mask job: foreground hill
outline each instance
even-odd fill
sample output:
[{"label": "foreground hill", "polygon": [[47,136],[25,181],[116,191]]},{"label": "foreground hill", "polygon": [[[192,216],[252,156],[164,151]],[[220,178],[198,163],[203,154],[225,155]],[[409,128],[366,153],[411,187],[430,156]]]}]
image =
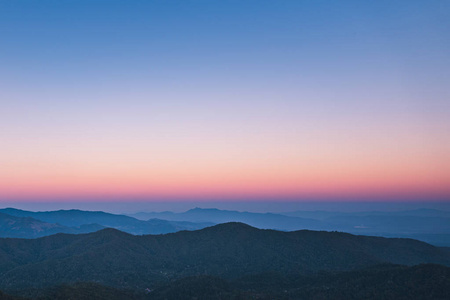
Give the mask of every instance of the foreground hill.
[{"label": "foreground hill", "polygon": [[353,299],[386,299],[398,300],[425,299],[442,300],[447,299],[450,294],[450,268],[437,265],[422,265],[410,267],[386,265],[375,268],[347,272],[327,273],[308,277],[302,276],[288,276],[277,273],[268,273],[244,277],[237,280],[229,280],[208,276],[189,277],[171,282],[156,289],[147,295],[147,299],[157,300],[194,299],[315,299],[340,299],[344,300]]},{"label": "foreground hill", "polygon": [[[23,226],[17,221],[14,230],[9,230],[9,234],[0,235],[0,237],[34,238],[59,233],[84,233],[93,232],[106,227],[113,228],[129,233],[138,235],[145,234],[159,234],[175,232],[182,230],[195,230],[207,227],[213,225],[213,223],[198,223],[179,221],[171,221],[156,219],[151,219],[147,221],[139,220],[128,216],[112,214],[99,211],[65,210],[38,212],[26,211],[12,208],[0,209],[0,223],[1,221],[1,216],[8,216],[30,220],[33,219],[35,224],[42,223],[33,227],[45,228],[45,230],[38,230],[34,235],[27,227],[26,222],[22,222]],[[19,234],[14,235],[15,231]]]},{"label": "foreground hill", "polygon": [[164,300],[203,299],[208,300],[227,299],[303,299],[307,300],[318,299],[391,299],[395,300],[428,299],[438,299],[447,300],[450,293],[450,268],[438,265],[427,264],[410,267],[393,265],[382,265],[361,270],[341,272],[324,272],[311,276],[294,276],[278,273],[263,273],[231,280],[213,276],[204,275],[188,277],[164,283],[152,290],[125,290],[106,286],[95,283],[79,283],[61,285],[43,289],[22,291],[22,298],[10,296],[0,292],[0,300],[38,299],[105,300]]},{"label": "foreground hill", "polygon": [[284,232],[269,230],[260,230],[241,223],[227,223],[195,231],[185,231],[163,235],[134,236],[112,229],[105,229],[94,233],[79,235],[59,234],[34,240],[16,239],[0,239],[0,289],[8,291],[29,288],[39,288],[52,285],[82,281],[91,281],[115,287],[136,289],[151,288],[160,283],[187,276],[206,275],[220,276],[226,279],[264,272],[280,272],[286,274],[311,274],[320,270],[333,271],[353,270],[382,263],[409,265],[424,263],[450,264],[448,252],[417,240],[356,236],[347,233],[306,231]]}]

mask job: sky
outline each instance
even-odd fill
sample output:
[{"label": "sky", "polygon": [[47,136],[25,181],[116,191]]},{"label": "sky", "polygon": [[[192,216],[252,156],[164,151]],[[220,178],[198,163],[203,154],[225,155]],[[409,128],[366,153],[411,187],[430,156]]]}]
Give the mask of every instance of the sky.
[{"label": "sky", "polygon": [[26,201],[119,201],[313,201],[450,201],[450,1],[269,1],[261,0],[229,1],[185,0],[181,1],[49,0],[33,1],[0,1],[0,202],[19,203]]}]

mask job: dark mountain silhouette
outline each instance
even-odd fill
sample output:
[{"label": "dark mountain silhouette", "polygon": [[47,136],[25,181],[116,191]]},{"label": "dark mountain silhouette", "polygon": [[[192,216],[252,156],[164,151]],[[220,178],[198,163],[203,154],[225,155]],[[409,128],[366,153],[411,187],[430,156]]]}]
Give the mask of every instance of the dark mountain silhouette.
[{"label": "dark mountain silhouette", "polygon": [[122,288],[151,288],[159,283],[188,276],[207,275],[219,276],[226,279],[272,271],[287,274],[310,274],[321,270],[338,271],[352,270],[382,263],[391,263],[407,265],[426,263],[450,264],[449,252],[419,241],[406,239],[392,239],[352,235],[344,233],[307,231],[283,232],[271,230],[260,230],[241,223],[227,223],[195,231],[184,231],[163,235],[134,236],[114,229],[105,229],[94,233],[78,235],[59,234],[33,240],[19,239],[0,239],[0,289],[7,291],[28,288],[36,288],[80,281],[90,281]]},{"label": "dark mountain silhouette", "polygon": [[[6,214],[12,216],[26,218],[32,218],[52,225],[55,229],[51,233],[38,236],[43,236],[60,232],[63,233],[77,233],[88,232],[92,232],[106,227],[115,228],[122,231],[137,235],[146,234],[156,234],[169,233],[184,230],[194,230],[213,225],[213,223],[195,223],[182,221],[178,222],[169,221],[165,220],[153,219],[146,221],[138,220],[129,216],[112,214],[99,211],[64,210],[41,212],[35,212],[20,210],[12,208],[0,209],[0,213]],[[14,236],[10,237],[19,237],[32,238],[37,236],[18,235]],[[97,228],[90,224],[96,224]]]}]

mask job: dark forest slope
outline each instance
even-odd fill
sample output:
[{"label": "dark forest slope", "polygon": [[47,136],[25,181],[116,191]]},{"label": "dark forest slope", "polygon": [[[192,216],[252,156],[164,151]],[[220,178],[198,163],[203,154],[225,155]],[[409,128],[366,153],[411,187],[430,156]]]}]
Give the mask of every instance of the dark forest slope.
[{"label": "dark forest slope", "polygon": [[22,288],[50,286],[58,284],[82,281],[92,281],[117,287],[136,288],[151,287],[158,283],[187,276],[210,275],[232,278],[258,273],[273,271],[288,274],[310,274],[320,270],[335,271],[352,270],[382,263],[413,265],[423,263],[450,264],[448,252],[422,242],[408,239],[391,239],[375,237],[357,236],[344,233],[307,231],[283,232],[271,230],[260,230],[241,223],[228,223],[194,231],[185,231],[163,235],[134,236],[114,229],[105,229],[94,233],[79,235],[59,234],[34,240],[14,239],[0,239],[0,289],[11,290]]}]

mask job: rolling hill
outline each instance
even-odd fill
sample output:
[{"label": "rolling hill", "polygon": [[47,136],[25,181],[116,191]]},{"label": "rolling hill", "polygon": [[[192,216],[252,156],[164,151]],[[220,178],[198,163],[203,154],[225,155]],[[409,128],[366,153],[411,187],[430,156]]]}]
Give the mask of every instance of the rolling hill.
[{"label": "rolling hill", "polygon": [[285,274],[313,274],[319,271],[340,271],[353,270],[384,263],[411,265],[426,263],[450,264],[450,258],[448,252],[425,243],[408,239],[392,239],[353,235],[344,233],[307,231],[283,232],[271,230],[260,230],[241,223],[227,223],[195,231],[184,231],[163,235],[153,235],[135,236],[113,229],[105,229],[94,233],[77,235],[60,234],[32,240],[20,239],[0,239],[0,289],[7,291],[31,288],[37,288],[81,281],[89,281],[121,288],[139,289],[150,288],[161,283],[188,276],[209,275],[230,279],[265,272],[279,272]]}]

